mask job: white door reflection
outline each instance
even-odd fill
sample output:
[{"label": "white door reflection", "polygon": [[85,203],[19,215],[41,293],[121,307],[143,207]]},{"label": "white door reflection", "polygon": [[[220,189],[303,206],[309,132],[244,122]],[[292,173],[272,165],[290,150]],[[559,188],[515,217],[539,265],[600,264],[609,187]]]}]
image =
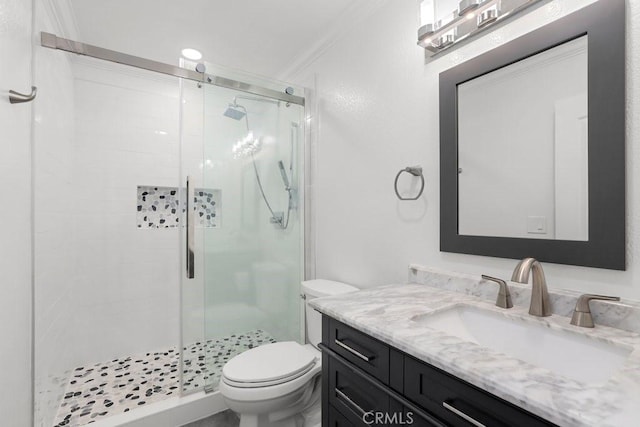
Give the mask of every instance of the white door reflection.
[{"label": "white door reflection", "polygon": [[458,164],[459,214],[458,233],[463,235],[588,241],[587,60],[587,35],[458,85]]}]

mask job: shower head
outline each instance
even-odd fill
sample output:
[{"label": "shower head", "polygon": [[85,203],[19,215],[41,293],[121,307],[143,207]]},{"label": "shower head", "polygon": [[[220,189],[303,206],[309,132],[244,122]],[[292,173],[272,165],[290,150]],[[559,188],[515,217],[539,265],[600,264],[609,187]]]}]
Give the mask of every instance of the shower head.
[{"label": "shower head", "polygon": [[228,108],[224,111],[224,116],[231,118],[235,120],[240,120],[246,116],[246,110],[243,106],[235,104],[229,104]]},{"label": "shower head", "polygon": [[286,189],[287,189],[287,192],[290,188],[290,183],[285,170],[283,162],[281,161],[282,160],[278,161],[278,166],[280,170],[281,176]]}]

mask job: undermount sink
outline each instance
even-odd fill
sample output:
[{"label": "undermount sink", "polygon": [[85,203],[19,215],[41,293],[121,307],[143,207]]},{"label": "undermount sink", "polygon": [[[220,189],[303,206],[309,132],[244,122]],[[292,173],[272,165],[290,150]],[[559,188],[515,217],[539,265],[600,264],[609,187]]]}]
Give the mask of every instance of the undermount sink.
[{"label": "undermount sink", "polygon": [[435,313],[414,316],[411,320],[425,326],[496,351],[539,367],[547,369],[559,375],[585,383],[599,384],[607,381],[625,362],[632,349],[618,346],[571,331],[551,329],[542,323],[529,321],[513,316],[508,317],[496,312],[470,306],[459,305]]}]

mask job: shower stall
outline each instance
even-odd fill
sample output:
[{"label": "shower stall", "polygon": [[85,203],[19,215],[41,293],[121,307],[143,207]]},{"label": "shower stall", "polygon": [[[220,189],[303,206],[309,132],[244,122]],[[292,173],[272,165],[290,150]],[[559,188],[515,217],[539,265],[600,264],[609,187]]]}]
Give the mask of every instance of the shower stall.
[{"label": "shower stall", "polygon": [[[304,199],[305,136],[304,89],[209,64],[182,62],[178,68],[45,34],[35,54],[35,83],[40,91],[34,109],[33,192],[34,196],[35,426],[119,425],[144,414],[215,394],[224,363],[238,353],[269,342],[302,339],[299,285],[304,276]],[[36,19],[40,29],[55,30],[43,17]]]}]

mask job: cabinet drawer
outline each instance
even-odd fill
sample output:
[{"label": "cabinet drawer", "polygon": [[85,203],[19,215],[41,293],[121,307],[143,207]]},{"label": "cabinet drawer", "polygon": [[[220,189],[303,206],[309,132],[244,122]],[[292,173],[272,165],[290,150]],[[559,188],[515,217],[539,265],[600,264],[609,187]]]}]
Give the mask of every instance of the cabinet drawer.
[{"label": "cabinet drawer", "polygon": [[385,384],[389,384],[389,347],[385,344],[369,336],[335,320],[331,319],[329,323],[328,345],[330,349],[372,376]]},{"label": "cabinet drawer", "polygon": [[[510,427],[514,426],[525,427],[552,426],[554,425],[501,399],[456,378],[436,368],[429,366],[405,355],[405,374],[404,388],[406,397],[435,415],[450,425],[456,427],[467,427],[477,425],[484,425],[488,427]],[[471,419],[475,420],[478,424],[472,424]]]},{"label": "cabinet drawer", "polygon": [[353,373],[347,366],[333,359],[330,359],[329,366],[329,386],[325,395],[328,395],[329,405],[335,407],[353,426],[367,426],[363,418],[367,412],[389,412],[389,396],[381,390],[372,386],[364,379],[358,375]]}]

